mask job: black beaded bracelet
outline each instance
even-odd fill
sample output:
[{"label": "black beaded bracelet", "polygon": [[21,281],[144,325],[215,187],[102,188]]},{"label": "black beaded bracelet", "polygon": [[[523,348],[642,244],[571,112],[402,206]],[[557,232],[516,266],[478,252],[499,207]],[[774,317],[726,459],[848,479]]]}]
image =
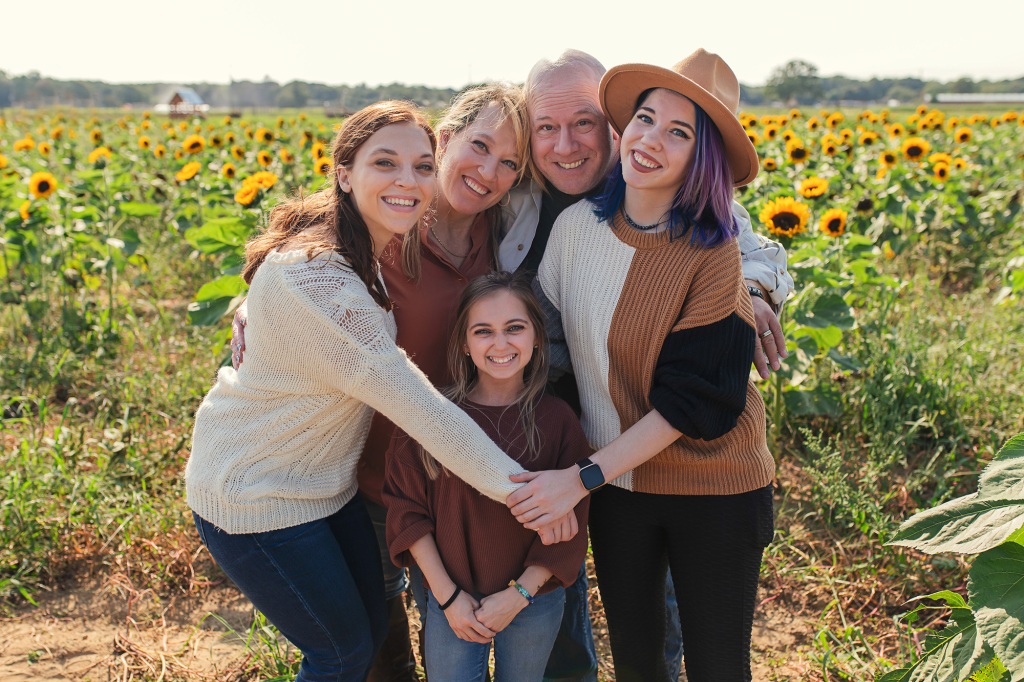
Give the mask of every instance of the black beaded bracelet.
[{"label": "black beaded bracelet", "polygon": [[462,591],[460,587],[456,586],[455,590],[447,601],[443,604],[439,605],[440,610],[444,611],[452,605],[455,601],[457,597]]}]

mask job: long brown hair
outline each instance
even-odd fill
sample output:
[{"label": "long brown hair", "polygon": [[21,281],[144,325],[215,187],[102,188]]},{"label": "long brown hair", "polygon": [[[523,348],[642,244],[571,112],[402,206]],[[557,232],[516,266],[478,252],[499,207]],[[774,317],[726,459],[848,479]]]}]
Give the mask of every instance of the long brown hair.
[{"label": "long brown hair", "polygon": [[[445,142],[438,156],[439,165],[438,174],[444,172],[444,147],[476,121],[480,114],[492,104],[498,107],[500,113],[499,126],[508,120],[511,124],[516,143],[517,175],[516,184],[521,181],[527,168],[530,154],[530,128],[526,113],[525,100],[520,86],[505,82],[497,82],[465,90],[455,97],[436,125],[436,136]],[[402,245],[402,265],[404,274],[413,281],[418,280],[420,272],[418,256],[421,238],[417,230],[408,234]],[[484,211],[491,237],[493,264],[498,265],[497,250],[506,216],[503,207],[499,202]],[[428,215],[427,220],[434,218]]]},{"label": "long brown hair", "polygon": [[[465,402],[478,381],[478,370],[473,361],[463,350],[469,326],[469,313],[474,304],[501,291],[508,291],[523,303],[529,320],[534,329],[536,348],[524,371],[523,385],[511,407],[517,407],[526,440],[526,461],[534,460],[541,446],[541,436],[536,424],[536,407],[546,387],[549,367],[548,340],[544,324],[544,317],[537,299],[531,288],[531,277],[522,273],[495,271],[476,278],[467,285],[460,298],[448,353],[449,370],[453,378],[452,384],[444,389],[444,394],[455,403]],[[436,461],[420,447],[425,470],[430,478],[436,478],[439,469]]]},{"label": "long brown hair", "polygon": [[[299,243],[308,249],[308,258],[329,249],[343,256],[366,286],[374,300],[386,310],[391,310],[391,304],[377,275],[377,264],[370,233],[351,196],[341,190],[337,174],[333,172],[329,184],[308,196],[301,195],[283,201],[272,210],[267,230],[250,241],[246,247],[246,263],[242,276],[248,284],[269,252],[288,243]],[[350,166],[359,148],[375,133],[386,126],[398,123],[414,123],[427,133],[432,150],[436,152],[436,139],[428,121],[412,103],[399,101],[382,101],[362,109],[347,119],[335,138],[332,151],[334,168]]]}]

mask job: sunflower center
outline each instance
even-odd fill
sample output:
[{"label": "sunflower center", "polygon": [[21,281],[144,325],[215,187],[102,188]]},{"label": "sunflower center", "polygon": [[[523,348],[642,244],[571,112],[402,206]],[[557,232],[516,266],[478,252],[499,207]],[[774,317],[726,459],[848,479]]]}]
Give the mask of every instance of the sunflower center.
[{"label": "sunflower center", "polygon": [[799,225],[800,221],[798,216],[791,212],[785,211],[779,213],[772,218],[772,220],[776,227],[783,230],[789,230]]},{"label": "sunflower center", "polygon": [[911,145],[913,146],[908,147],[907,151],[908,155],[913,156],[917,156],[922,155],[923,151],[920,146],[915,145]]},{"label": "sunflower center", "polygon": [[835,218],[828,223],[828,227],[829,231],[835,233],[840,229],[841,225],[841,219]]},{"label": "sunflower center", "polygon": [[45,180],[41,180],[38,184],[38,192],[43,193],[49,191],[50,187],[49,182]]},{"label": "sunflower center", "polygon": [[806,150],[798,147],[793,149],[791,153],[791,157],[798,160],[802,159],[806,157]]}]

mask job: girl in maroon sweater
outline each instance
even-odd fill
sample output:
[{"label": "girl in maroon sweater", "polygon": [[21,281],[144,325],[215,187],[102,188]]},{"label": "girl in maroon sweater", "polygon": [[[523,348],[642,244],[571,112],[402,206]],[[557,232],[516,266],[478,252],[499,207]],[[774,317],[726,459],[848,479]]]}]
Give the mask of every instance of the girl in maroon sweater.
[{"label": "girl in maroon sweater", "polygon": [[[537,534],[518,524],[505,507],[482,496],[440,466],[402,431],[397,432],[389,449],[383,494],[387,509],[387,540],[394,562],[399,565],[419,565],[427,584],[425,663],[432,682],[484,679],[491,641],[495,647],[495,680],[540,681],[562,617],[565,587],[575,580],[587,549],[586,519],[588,497],[574,509],[581,532],[573,540],[545,546]],[[454,383],[447,393],[514,459],[530,471],[570,467],[591,452],[578,421],[566,403],[543,394],[548,364],[543,318],[526,279],[507,273],[490,273],[471,282],[461,297],[449,357]]]}]

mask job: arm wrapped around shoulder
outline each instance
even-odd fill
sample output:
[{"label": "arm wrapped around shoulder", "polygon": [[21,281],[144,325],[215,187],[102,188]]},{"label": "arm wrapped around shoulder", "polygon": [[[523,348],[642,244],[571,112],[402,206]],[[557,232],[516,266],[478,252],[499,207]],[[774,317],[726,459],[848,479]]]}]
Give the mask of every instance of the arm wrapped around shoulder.
[{"label": "arm wrapped around shoulder", "polygon": [[723,319],[703,326],[674,331],[665,340],[656,365],[650,395],[650,403],[671,425],[690,438],[710,440],[720,437],[733,428],[745,407],[747,387],[754,348],[754,331],[746,321],[734,312]]}]

